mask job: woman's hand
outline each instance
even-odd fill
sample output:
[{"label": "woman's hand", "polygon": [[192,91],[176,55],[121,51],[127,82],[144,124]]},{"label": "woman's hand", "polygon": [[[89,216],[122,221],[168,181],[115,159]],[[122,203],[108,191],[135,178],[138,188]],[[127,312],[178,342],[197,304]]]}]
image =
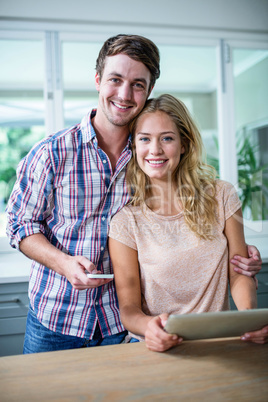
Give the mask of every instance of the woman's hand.
[{"label": "woman's hand", "polygon": [[267,325],[260,330],[252,332],[245,333],[245,334],[241,336],[241,340],[246,341],[248,341],[254,343],[263,344],[268,343],[268,325]]},{"label": "woman's hand", "polygon": [[147,327],[145,333],[145,340],[147,348],[152,351],[163,352],[181,343],[184,340],[176,335],[169,334],[163,330],[168,318],[168,314],[161,314],[161,315],[154,317],[148,322]]}]

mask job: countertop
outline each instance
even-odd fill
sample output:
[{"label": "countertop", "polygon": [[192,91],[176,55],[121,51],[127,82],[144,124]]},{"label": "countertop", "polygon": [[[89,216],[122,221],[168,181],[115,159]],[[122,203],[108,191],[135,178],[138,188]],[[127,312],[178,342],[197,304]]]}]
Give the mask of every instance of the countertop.
[{"label": "countertop", "polygon": [[0,255],[0,284],[8,283],[23,282],[28,282],[30,273],[31,265],[31,260],[29,259],[21,253],[17,251],[10,251],[12,252],[3,253],[3,251]]},{"label": "countertop", "polygon": [[151,352],[146,348],[145,343],[124,344],[26,355],[10,356],[0,358],[0,378],[1,402],[10,401],[63,401],[67,402],[80,401],[107,401],[111,402],[144,401],[223,401],[247,401],[262,402],[267,400],[268,390],[268,345],[259,345],[243,342],[236,338],[183,342],[183,344],[164,353]]}]

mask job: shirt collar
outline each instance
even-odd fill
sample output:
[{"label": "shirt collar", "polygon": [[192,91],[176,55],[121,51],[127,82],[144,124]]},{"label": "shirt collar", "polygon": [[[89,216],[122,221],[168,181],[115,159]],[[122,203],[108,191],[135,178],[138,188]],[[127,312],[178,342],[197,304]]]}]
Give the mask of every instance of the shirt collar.
[{"label": "shirt collar", "polygon": [[81,122],[81,129],[82,133],[83,143],[86,143],[90,141],[97,136],[96,135],[96,134],[91,121],[92,119],[96,114],[97,109],[92,109],[84,116]]},{"label": "shirt collar", "polygon": [[[82,133],[83,143],[86,143],[92,141],[95,137],[96,139],[96,134],[94,128],[92,124],[92,120],[95,116],[97,111],[96,107],[95,109],[90,110],[83,118],[81,122],[81,129]],[[131,148],[131,135],[129,134],[127,147],[130,148]]]}]

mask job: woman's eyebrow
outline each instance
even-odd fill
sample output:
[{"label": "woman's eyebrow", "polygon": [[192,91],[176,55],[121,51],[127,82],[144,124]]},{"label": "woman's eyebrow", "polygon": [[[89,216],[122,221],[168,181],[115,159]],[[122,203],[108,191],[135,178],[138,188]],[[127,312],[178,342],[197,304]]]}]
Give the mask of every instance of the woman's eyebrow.
[{"label": "woman's eyebrow", "polygon": [[[174,132],[169,130],[170,131],[165,131],[158,133],[161,135],[170,134],[174,134],[174,135],[178,134]],[[136,133],[136,135],[151,135],[153,134],[149,133],[139,131],[139,132]]]}]

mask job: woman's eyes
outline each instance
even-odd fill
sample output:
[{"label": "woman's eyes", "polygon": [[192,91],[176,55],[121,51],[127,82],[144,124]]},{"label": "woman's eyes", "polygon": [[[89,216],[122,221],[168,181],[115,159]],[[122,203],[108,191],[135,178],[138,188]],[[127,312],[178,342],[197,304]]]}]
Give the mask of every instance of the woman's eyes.
[{"label": "woman's eyes", "polygon": [[[162,140],[160,141],[165,142],[169,142],[174,140],[174,138],[170,136],[166,136],[160,139]],[[139,141],[145,142],[149,142],[150,140],[150,138],[148,137],[141,137],[140,136]]]},{"label": "woman's eyes", "polygon": [[139,141],[144,142],[148,142],[149,140],[149,138],[147,137],[141,137],[140,136]]}]

